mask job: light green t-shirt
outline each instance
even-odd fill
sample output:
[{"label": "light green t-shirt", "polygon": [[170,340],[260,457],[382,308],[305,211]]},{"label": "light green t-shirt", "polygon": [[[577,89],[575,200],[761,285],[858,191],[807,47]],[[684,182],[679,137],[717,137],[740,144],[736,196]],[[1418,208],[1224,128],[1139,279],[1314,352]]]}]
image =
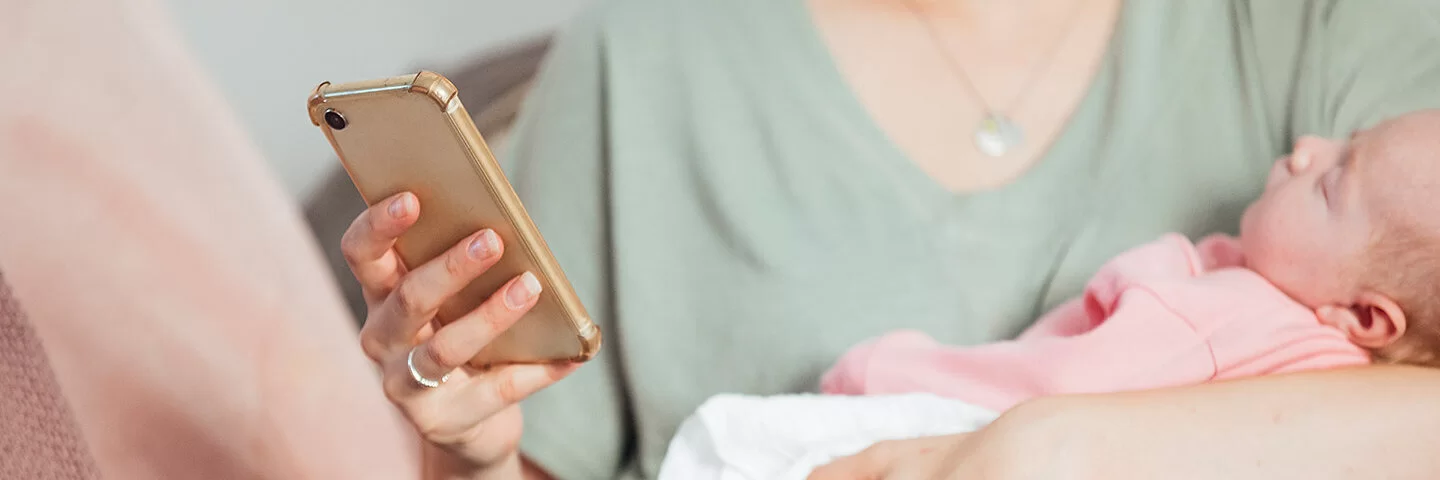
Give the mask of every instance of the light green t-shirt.
[{"label": "light green t-shirt", "polygon": [[892,329],[919,329],[948,344],[965,345],[1010,338],[1044,311],[1079,292],[1087,278],[1109,257],[1169,231],[1198,235],[1236,230],[1240,212],[1260,191],[1270,164],[1300,133],[1339,135],[1404,111],[1440,105],[1440,3],[1417,0],[1129,0],[1125,6],[1102,69],[1062,135],[1040,163],[1007,187],[978,194],[952,195],[924,174],[876,126],[844,82],[800,0],[606,0],[561,34],[522,113],[505,168],[605,336],[601,356],[568,379],[526,401],[524,452],[564,479],[653,477],[678,423],[706,398],[721,391],[761,394],[814,391],[820,374],[849,346]]}]

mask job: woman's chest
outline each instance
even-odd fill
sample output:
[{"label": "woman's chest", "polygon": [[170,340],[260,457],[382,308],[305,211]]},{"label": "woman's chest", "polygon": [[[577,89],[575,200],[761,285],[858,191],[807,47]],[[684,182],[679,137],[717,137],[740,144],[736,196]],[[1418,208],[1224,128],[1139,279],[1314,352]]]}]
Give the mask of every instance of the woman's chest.
[{"label": "woman's chest", "polygon": [[863,111],[914,165],[946,189],[959,192],[995,188],[1018,177],[1043,158],[1083,100],[1106,56],[1121,2],[1113,0],[1083,1],[1084,9],[1045,9],[1007,22],[997,13],[1005,8],[955,8],[920,2],[859,2],[809,0],[808,9],[823,44],[819,55],[827,56]]},{"label": "woman's chest", "polygon": [[[819,374],[844,350],[865,339],[902,327],[922,330],[949,344],[971,344],[1010,338],[1050,307],[1078,293],[1090,274],[1114,254],[1172,231],[1193,236],[1234,229],[1240,212],[1259,190],[1269,153],[1255,135],[1196,127],[1210,122],[1188,109],[1164,109],[1143,115],[1125,109],[1110,119],[1115,142],[1096,142],[1052,160],[1057,163],[1013,185],[981,194],[954,197],[886,162],[885,149],[846,132],[845,127],[779,122],[767,130],[733,127],[722,139],[707,128],[644,143],[649,151],[632,150],[625,135],[618,135],[609,198],[619,340],[648,378],[695,386],[693,392],[733,391],[776,392],[811,389]],[[1247,116],[1236,113],[1229,121],[1248,124]],[[694,368],[660,367],[679,362]]]},{"label": "woman's chest", "polygon": [[[1117,41],[1123,54],[1041,164],[1011,183],[977,194],[953,195],[919,170],[853,104],[848,92],[822,80],[827,72],[788,53],[684,57],[673,75],[614,78],[606,93],[613,108],[607,126],[611,236],[621,341],[669,360],[734,367],[733,379],[758,391],[805,389],[813,376],[852,343],[894,328],[919,328],[947,343],[981,343],[1013,335],[1046,309],[1078,293],[1085,280],[1110,256],[1171,231],[1192,235],[1233,230],[1241,210],[1258,192],[1275,148],[1265,113],[1245,99],[1258,93],[1223,45],[1185,59],[1205,68],[1169,69],[1158,57],[1179,47],[1149,45],[1146,39],[1187,37],[1177,28],[1168,36],[1146,31]],[[612,59],[615,71],[653,70],[660,67],[624,56]],[[755,78],[746,73],[772,70],[795,74]]]}]

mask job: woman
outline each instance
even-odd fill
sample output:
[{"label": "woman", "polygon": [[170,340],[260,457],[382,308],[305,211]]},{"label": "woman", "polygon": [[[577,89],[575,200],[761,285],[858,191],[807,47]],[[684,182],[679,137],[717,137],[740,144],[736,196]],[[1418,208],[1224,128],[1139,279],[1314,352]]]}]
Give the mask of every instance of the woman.
[{"label": "woman", "polygon": [[[373,307],[362,337],[373,359],[384,365],[391,397],[433,443],[429,459],[456,474],[490,478],[652,477],[676,424],[708,395],[720,392],[766,394],[810,390],[820,372],[846,348],[881,331],[915,327],[946,343],[969,344],[1005,339],[1054,304],[1077,293],[1084,279],[1111,255],[1172,230],[1194,235],[1235,229],[1241,208],[1260,191],[1269,164],[1300,134],[1342,135],[1404,111],[1440,105],[1440,7],[1423,2],[1299,1],[1158,2],[1139,0],[912,1],[628,0],[608,2],[570,28],[559,41],[523,116],[507,170],[608,340],[600,357],[557,384],[573,367],[520,368],[484,373],[454,369],[529,305],[492,299],[491,307],[434,334],[418,330],[441,301],[485,265],[463,249],[403,276],[387,248],[423,206],[404,195],[362,214],[348,233],[345,249]],[[1440,416],[1421,405],[1440,390],[1440,373],[1376,367],[1152,392],[1041,400],[1020,406],[978,434],[885,444],[816,473],[826,478],[977,478],[1053,478],[1056,471],[1082,478],[1434,478],[1440,471],[1427,446],[1440,439]],[[405,363],[413,354],[420,379],[451,378],[436,388],[420,387]],[[526,398],[525,443],[518,450],[520,398]],[[1364,424],[1365,435],[1332,434]]]}]

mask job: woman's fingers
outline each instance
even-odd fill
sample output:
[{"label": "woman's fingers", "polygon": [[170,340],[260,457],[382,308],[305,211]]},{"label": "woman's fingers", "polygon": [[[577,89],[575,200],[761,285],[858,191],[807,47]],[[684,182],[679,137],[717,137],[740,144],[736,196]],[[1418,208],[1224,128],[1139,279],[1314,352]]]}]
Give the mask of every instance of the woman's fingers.
[{"label": "woman's fingers", "polygon": [[532,273],[527,272],[510,281],[474,310],[441,328],[425,342],[417,346],[413,357],[416,370],[427,378],[437,379],[442,377],[471,359],[482,349],[517,321],[532,308],[541,290],[541,285]]},{"label": "woman's fingers", "polygon": [[418,219],[419,206],[416,197],[409,193],[400,193],[370,207],[356,217],[342,237],[341,248],[344,258],[361,286],[368,304],[374,306],[384,299],[399,281],[403,273],[400,261],[392,249],[396,239]]},{"label": "woman's fingers", "polygon": [[806,480],[877,480],[884,479],[896,455],[896,449],[893,442],[881,442],[853,455],[837,459],[814,470]]},{"label": "woman's fingers", "polygon": [[392,352],[401,351],[408,353],[420,328],[430,321],[442,304],[499,260],[504,250],[499,236],[488,229],[472,235],[440,255],[406,274],[385,300],[371,315],[361,333],[363,342]]},{"label": "woman's fingers", "polygon": [[930,478],[926,476],[935,472],[933,467],[943,460],[944,447],[951,442],[964,436],[947,436],[927,437],[879,442],[856,454],[838,459],[813,471],[807,480],[903,480],[913,478]]},{"label": "woman's fingers", "polygon": [[[579,363],[544,365],[511,365],[452,380],[435,388],[422,389],[410,381],[405,395],[392,398],[424,437],[433,442],[443,444],[464,443],[486,433],[480,429],[508,428],[493,422],[496,416],[514,407],[526,397],[553,384],[578,369]],[[520,428],[518,424],[512,427],[518,432]]]},{"label": "woman's fingers", "polygon": [[573,363],[533,365],[513,365],[500,368],[476,378],[465,386],[465,392],[455,397],[456,403],[448,406],[457,411],[465,410],[467,405],[494,405],[496,411],[518,403],[533,394],[564,378],[579,368],[580,364]]},{"label": "woman's fingers", "polygon": [[[402,355],[391,355],[392,360],[387,364],[386,391],[427,438],[442,443],[457,437],[474,434],[476,426],[535,392],[548,386],[573,371],[579,365],[512,365],[481,372],[468,369],[459,370],[458,375],[432,387],[423,385],[415,375],[431,381],[441,381],[472,358],[488,344],[509,328],[534,306],[541,291],[541,285],[532,273],[526,272],[508,282],[472,311],[442,327],[422,343]],[[423,268],[416,270],[415,276],[426,272]]]}]

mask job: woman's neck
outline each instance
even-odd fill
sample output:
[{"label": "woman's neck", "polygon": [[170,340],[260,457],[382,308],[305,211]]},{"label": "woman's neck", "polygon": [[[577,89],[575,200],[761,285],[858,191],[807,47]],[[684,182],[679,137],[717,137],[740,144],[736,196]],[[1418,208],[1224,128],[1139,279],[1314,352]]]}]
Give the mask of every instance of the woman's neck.
[{"label": "woman's neck", "polygon": [[1045,25],[1066,21],[1075,15],[1087,0],[880,0],[899,8],[917,12],[936,21],[959,27],[985,31],[1029,31],[1040,25]]}]

